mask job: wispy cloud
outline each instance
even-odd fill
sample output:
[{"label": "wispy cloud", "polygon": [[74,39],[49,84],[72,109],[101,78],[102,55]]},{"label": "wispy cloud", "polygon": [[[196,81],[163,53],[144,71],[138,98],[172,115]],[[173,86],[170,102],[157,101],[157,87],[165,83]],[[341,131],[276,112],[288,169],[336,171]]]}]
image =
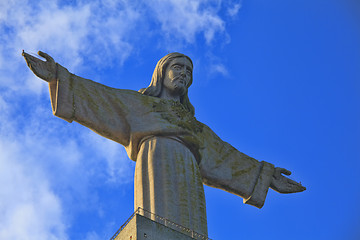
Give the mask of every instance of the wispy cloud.
[{"label": "wispy cloud", "polygon": [[173,39],[183,39],[187,43],[194,43],[197,34],[203,34],[207,44],[210,44],[216,33],[223,33],[225,30],[225,23],[218,13],[221,8],[221,1],[207,0],[194,1],[190,0],[172,0],[168,1],[152,0],[147,2],[148,6],[152,9],[153,15],[160,23],[162,32],[167,36]]},{"label": "wispy cloud", "polygon": [[[96,64],[97,68],[110,66],[116,63],[121,64],[129,57],[136,47],[141,48],[143,37],[147,34],[149,22],[157,22],[150,28],[159,35],[159,43],[173,41],[177,43],[192,44],[201,35],[209,46],[217,36],[226,39],[225,19],[220,16],[220,11],[225,7],[231,16],[236,15],[241,5],[232,1],[226,4],[219,0],[200,0],[196,1],[190,0],[172,0],[168,1],[152,0],[148,1],[112,0],[76,1],[72,4],[67,4],[60,1],[50,1],[40,0],[35,2],[27,0],[15,0],[1,5],[0,10],[0,68],[0,85],[19,91],[18,84],[25,85],[36,94],[45,90],[44,85],[39,83],[30,72],[27,77],[17,75],[24,63],[20,56],[22,48],[35,54],[39,49],[50,53],[55,56],[58,62],[65,62],[68,69],[81,68],[85,66],[84,61],[88,64]],[[18,78],[16,82],[7,79],[12,75]],[[158,25],[158,29],[152,28]]]},{"label": "wispy cloud", "polygon": [[[19,69],[19,64],[24,64],[20,56],[22,48],[35,54],[39,49],[57,56],[56,60],[67,63],[67,67],[72,68],[80,66],[86,56],[90,56],[86,60],[93,63],[96,63],[98,67],[111,65],[113,61],[121,63],[131,54],[133,46],[129,38],[134,31],[136,25],[140,16],[139,13],[129,1],[79,1],[74,5],[64,5],[57,1],[50,1],[40,0],[35,3],[27,0],[19,0],[15,1],[11,1],[0,10],[0,29],[1,33],[0,40],[1,45],[0,64],[0,69],[7,72],[7,76],[16,74]],[[33,91],[39,93],[41,86],[34,78],[28,76],[26,85],[33,86]],[[14,84],[1,75],[0,82],[10,88],[19,83],[23,77]]]},{"label": "wispy cloud", "polygon": [[[0,223],[0,239],[67,239],[67,229],[71,224],[71,214],[81,211],[86,207],[87,211],[92,208],[97,213],[98,199],[95,188],[100,185],[116,185],[131,183],[133,176],[133,163],[126,157],[125,152],[119,144],[99,137],[76,124],[65,124],[52,116],[51,111],[44,106],[36,99],[30,100],[28,104],[18,105],[14,104],[11,108],[6,100],[0,98],[1,117],[0,130],[0,182],[3,186],[0,190]],[[29,108],[25,115],[18,115],[22,107]],[[98,182],[95,186],[91,186],[93,182]]]},{"label": "wispy cloud", "polygon": [[[170,38],[186,44],[194,43],[199,35],[209,47],[217,37],[226,35],[225,20],[219,15],[224,6],[223,2],[214,0],[184,1],[176,0],[164,1],[154,0],[146,1],[116,0],[70,1],[22,0],[0,1],[0,182],[2,186],[0,190],[0,239],[67,239],[68,229],[71,225],[71,215],[79,211],[85,206],[95,207],[98,200],[91,182],[98,181],[110,185],[128,184],[132,181],[134,163],[128,159],[124,150],[119,144],[100,137],[75,123],[70,125],[52,116],[48,101],[46,85],[29,71],[20,55],[22,49],[35,54],[39,49],[56,56],[56,61],[66,64],[66,68],[79,70],[84,66],[94,66],[101,68],[124,63],[137,49],[141,49],[143,41],[142,36],[148,35],[149,23],[155,23],[156,29],[151,29],[158,34],[157,42],[166,43]],[[225,74],[227,69],[218,62],[216,71]],[[87,238],[97,239],[99,234],[93,231]]]},{"label": "wispy cloud", "polygon": [[134,162],[129,159],[125,150],[121,145],[111,140],[99,137],[97,134],[91,131],[89,131],[82,137],[88,148],[92,148],[92,154],[97,158],[105,162],[106,170],[106,181],[111,184],[118,184],[131,183],[133,180],[134,166]]},{"label": "wispy cloud", "polygon": [[227,76],[228,74],[228,72],[226,68],[223,64],[215,64],[211,66],[211,69],[212,73],[219,73],[223,75],[223,76]]},{"label": "wispy cloud", "polygon": [[2,186],[0,189],[0,209],[1,215],[0,220],[1,224],[0,229],[0,239],[67,239],[66,234],[66,227],[61,201],[51,188],[47,179],[37,164],[33,165],[29,159],[30,154],[22,149],[21,144],[13,140],[6,140],[2,137],[0,140],[0,182]]},{"label": "wispy cloud", "polygon": [[236,1],[238,2],[230,2],[228,8],[227,7],[227,12],[229,16],[233,17],[237,15],[242,5],[241,6],[241,1]]}]

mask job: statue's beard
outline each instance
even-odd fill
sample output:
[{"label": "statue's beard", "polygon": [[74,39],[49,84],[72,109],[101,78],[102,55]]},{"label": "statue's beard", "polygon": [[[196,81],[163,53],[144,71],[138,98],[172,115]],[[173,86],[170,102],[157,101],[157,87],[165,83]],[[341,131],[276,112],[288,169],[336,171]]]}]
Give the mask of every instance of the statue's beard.
[{"label": "statue's beard", "polygon": [[[173,93],[175,93],[181,96],[183,96],[186,92],[187,88],[186,86],[186,82],[183,78],[179,77],[175,77],[177,78],[174,78],[173,83],[174,84],[173,87]],[[180,82],[183,81],[183,83]]]}]

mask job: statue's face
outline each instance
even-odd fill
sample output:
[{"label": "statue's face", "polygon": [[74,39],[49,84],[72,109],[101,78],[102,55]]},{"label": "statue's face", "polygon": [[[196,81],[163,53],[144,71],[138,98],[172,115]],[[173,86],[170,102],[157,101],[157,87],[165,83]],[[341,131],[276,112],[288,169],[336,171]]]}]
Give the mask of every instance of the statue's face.
[{"label": "statue's face", "polygon": [[180,96],[184,95],[186,93],[187,87],[192,78],[192,65],[190,61],[185,57],[179,57],[172,60],[171,61],[168,65],[165,74],[163,84],[164,90],[171,94],[171,95]]}]

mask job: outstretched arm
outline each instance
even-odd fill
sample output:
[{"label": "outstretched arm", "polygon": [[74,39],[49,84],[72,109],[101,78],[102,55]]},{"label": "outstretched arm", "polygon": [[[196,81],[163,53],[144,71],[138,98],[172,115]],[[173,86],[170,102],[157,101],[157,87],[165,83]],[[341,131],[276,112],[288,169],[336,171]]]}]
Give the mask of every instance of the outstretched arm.
[{"label": "outstretched arm", "polygon": [[116,89],[108,87],[90,80],[79,77],[71,73],[65,68],[58,64],[47,54],[40,51],[37,53],[46,59],[46,61],[39,59],[24,52],[22,53],[29,67],[35,75],[49,83],[50,95],[53,114],[69,122],[75,121],[87,127],[105,137],[113,140],[125,146],[129,144],[130,128],[127,119],[129,102],[134,99],[132,91]]},{"label": "outstretched arm", "polygon": [[285,169],[281,168],[275,168],[273,164],[261,160],[261,162],[242,153],[229,144],[223,141],[208,127],[204,126],[203,132],[199,134],[204,140],[204,147],[201,152],[202,157],[199,167],[205,184],[209,186],[216,187],[237,195],[243,198],[245,203],[261,208],[264,204],[269,187],[280,193],[292,193],[304,191],[306,189],[302,185],[282,175],[283,174],[290,175],[291,173]]}]

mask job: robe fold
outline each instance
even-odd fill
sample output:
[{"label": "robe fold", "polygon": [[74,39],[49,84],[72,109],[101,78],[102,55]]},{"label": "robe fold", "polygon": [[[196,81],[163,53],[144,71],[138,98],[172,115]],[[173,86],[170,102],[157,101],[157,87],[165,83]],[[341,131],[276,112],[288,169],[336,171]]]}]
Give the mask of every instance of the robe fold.
[{"label": "robe fold", "polygon": [[206,211],[203,184],[224,190],[242,197],[244,202],[260,208],[263,206],[274,171],[274,166],[268,162],[258,161],[240,152],[226,142],[222,141],[208,126],[199,122],[185,109],[181,103],[149,96],[130,90],[115,89],[72,74],[65,68],[57,63],[57,81],[49,84],[52,109],[55,115],[69,122],[75,121],[89,128],[99,134],[123,145],[130,159],[136,161],[135,176],[135,195],[134,204],[135,210],[140,207],[185,227],[192,229],[200,234],[207,235]]}]

